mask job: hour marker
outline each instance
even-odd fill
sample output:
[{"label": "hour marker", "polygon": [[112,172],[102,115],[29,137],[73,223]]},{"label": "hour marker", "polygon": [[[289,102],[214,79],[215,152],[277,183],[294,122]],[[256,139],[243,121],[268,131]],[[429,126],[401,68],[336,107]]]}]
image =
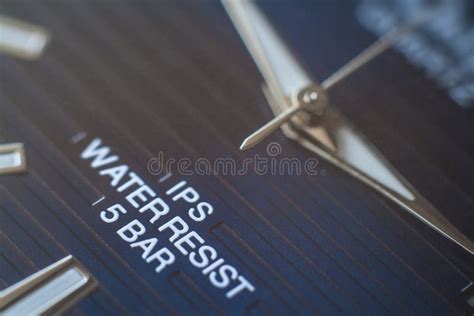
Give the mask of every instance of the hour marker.
[{"label": "hour marker", "polygon": [[105,199],[105,196],[103,196],[101,197],[92,204],[92,206],[94,206],[98,204]]},{"label": "hour marker", "polygon": [[93,289],[96,285],[95,281],[89,273],[70,255],[39,271],[19,282],[0,292],[0,315],[31,315],[59,313],[70,307],[82,297]]},{"label": "hour marker", "polygon": [[0,52],[10,54],[17,57],[27,59],[35,59],[40,57],[49,40],[49,34],[45,29],[4,15],[0,15]]},{"label": "hour marker", "polygon": [[162,177],[159,179],[159,183],[161,183],[165,181],[171,177],[172,175],[172,173],[168,173],[166,174]]},{"label": "hour marker", "polygon": [[0,144],[0,175],[5,174],[22,172],[26,170],[26,166],[24,150],[22,143],[11,143],[9,144]]},{"label": "hour marker", "polygon": [[87,135],[87,133],[82,131],[80,132],[79,132],[72,137],[71,138],[71,143],[75,144],[79,142],[84,139]]},{"label": "hour marker", "polygon": [[[470,282],[469,284],[464,287],[461,291],[461,299],[466,303],[468,310],[470,310],[472,315],[472,313],[474,310],[474,289],[473,282]],[[467,312],[466,315],[468,314]]]}]

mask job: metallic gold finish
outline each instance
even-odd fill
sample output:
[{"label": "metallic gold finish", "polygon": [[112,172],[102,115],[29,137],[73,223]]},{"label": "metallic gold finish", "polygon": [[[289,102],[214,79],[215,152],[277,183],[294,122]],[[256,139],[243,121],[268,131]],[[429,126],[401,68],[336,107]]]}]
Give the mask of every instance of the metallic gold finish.
[{"label": "metallic gold finish", "polygon": [[9,17],[0,14],[0,53],[6,53],[21,58],[31,60],[39,58],[44,50],[50,38],[49,32],[48,32],[43,28]]},{"label": "metallic gold finish", "polygon": [[[367,48],[319,85],[312,81],[292,55],[253,1],[249,0],[236,1],[222,0],[225,7],[266,81],[264,92],[276,117],[246,139],[240,148],[244,150],[254,146],[280,126],[286,136],[355,177],[388,198],[449,239],[466,249],[469,253],[474,254],[474,243],[465,236],[425,199],[398,173],[369,141],[338,112],[336,108],[330,106],[326,94],[329,89],[386,50],[402,35],[432,16],[435,11],[422,12],[417,19],[403,27],[392,31]],[[310,124],[299,115],[294,115],[303,110],[318,117],[317,124]],[[303,106],[305,99],[312,102]],[[310,92],[306,91],[307,87],[312,87]]]},{"label": "metallic gold finish", "polygon": [[[406,181],[370,143],[365,137],[361,134],[333,107],[329,107],[318,126],[312,126],[305,124],[297,117],[293,117],[291,121],[281,127],[283,132],[287,137],[296,141],[302,146],[335,165],[374,189],[391,200],[428,225],[472,254],[474,254],[474,243],[470,240],[453,225]],[[268,101],[275,114],[279,113],[283,110],[269,90],[265,86],[264,91]]]},{"label": "metallic gold finish", "polygon": [[257,144],[283,124],[293,117],[297,113],[301,111],[308,111],[320,115],[323,113],[327,103],[323,93],[319,94],[319,90],[314,84],[300,89],[291,99],[291,106],[287,108],[276,116],[276,117],[246,138],[240,147],[241,150],[249,149]]},{"label": "metallic gold finish", "polygon": [[26,171],[26,163],[25,158],[24,147],[22,143],[11,143],[7,144],[0,144],[0,175],[4,174],[17,173]]},{"label": "metallic gold finish", "polygon": [[[428,11],[421,14],[413,21],[403,27],[393,30],[374,43],[343,66],[319,85],[313,82],[274,30],[270,24],[253,1],[249,0],[235,1],[223,0],[223,3],[257,65],[262,73],[268,85],[279,100],[302,93],[309,87],[313,87],[321,93],[327,90],[369,62],[392,46],[395,41],[431,16],[434,11]],[[292,97],[292,108],[284,111],[246,138],[240,147],[241,150],[246,150],[256,145],[273,132],[278,126],[283,124],[294,115],[304,109],[317,114],[322,115],[328,103],[327,98],[321,99],[304,108],[300,106],[299,107]]]},{"label": "metallic gold finish", "polygon": [[0,292],[0,315],[19,315],[58,314],[68,309],[80,299],[96,287],[97,283],[86,269],[79,264],[71,255],[64,258]]}]

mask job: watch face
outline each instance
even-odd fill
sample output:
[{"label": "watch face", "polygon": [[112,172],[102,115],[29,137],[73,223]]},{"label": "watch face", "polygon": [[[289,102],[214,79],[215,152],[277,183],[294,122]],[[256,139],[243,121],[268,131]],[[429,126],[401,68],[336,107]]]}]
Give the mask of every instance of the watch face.
[{"label": "watch face", "polygon": [[212,1],[0,0],[0,313],[6,315],[54,314],[93,315],[201,314],[444,315],[472,315],[474,307],[474,58],[474,13],[471,1],[378,1],[234,0]]}]

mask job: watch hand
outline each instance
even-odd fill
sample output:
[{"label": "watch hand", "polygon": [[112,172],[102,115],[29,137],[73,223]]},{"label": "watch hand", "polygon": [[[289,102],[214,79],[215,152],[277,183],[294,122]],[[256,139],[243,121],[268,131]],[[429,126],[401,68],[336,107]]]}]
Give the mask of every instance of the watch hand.
[{"label": "watch hand", "polygon": [[[322,107],[318,107],[318,102],[321,94],[315,85],[310,85],[300,90],[299,90],[297,94],[292,96],[291,101],[291,105],[280,113],[273,119],[257,130],[244,140],[240,147],[241,150],[245,150],[254,146],[260,142],[266,137],[283,124],[293,117],[293,115],[302,110],[307,109],[314,111],[318,110],[323,111]],[[321,104],[326,104],[326,102],[322,100]]]},{"label": "watch hand", "polygon": [[369,62],[392,46],[395,40],[399,38],[399,37],[408,30],[404,28],[402,31],[397,29],[387,34],[372,44],[348,62],[322,82],[321,85],[324,89],[328,90],[336,84]]},{"label": "watch hand", "polygon": [[245,150],[253,147],[260,142],[269,135],[275,130],[279,128],[282,124],[286,122],[296,113],[302,109],[299,105],[293,105],[288,108],[281,113],[273,119],[261,127],[245,139],[240,146],[240,150]]},{"label": "watch hand", "polygon": [[274,30],[257,6],[253,1],[242,1],[222,0],[223,4],[235,25],[270,89],[280,102],[285,102],[291,96],[291,106],[244,140],[239,149],[244,150],[250,148],[257,144],[267,136],[301,110],[308,110],[321,115],[326,105],[323,98],[318,95],[317,86],[309,77]]},{"label": "watch hand", "polygon": [[413,28],[430,15],[425,13],[412,23],[389,32],[343,66],[320,84],[322,89],[312,88],[317,86],[309,77],[277,34],[271,25],[254,2],[246,0],[238,1],[223,0],[224,5],[247,47],[278,102],[284,102],[286,98],[300,94],[304,92],[315,97],[307,98],[310,102],[299,102],[298,98],[292,98],[291,107],[279,114],[273,119],[257,130],[244,140],[240,147],[241,150],[249,149],[260,142],[301,110],[305,110],[322,114],[327,104],[326,97],[317,94],[322,94],[338,82],[342,80],[386,50],[402,35]]},{"label": "watch hand", "polygon": [[361,52],[331,75],[321,83],[321,87],[326,90],[327,90],[360,68],[391,47],[400,37],[414,29],[433,15],[434,10],[428,10],[416,16],[418,17],[401,27],[396,28],[387,33]]},{"label": "watch hand", "polygon": [[274,93],[281,96],[287,96],[304,87],[311,83],[310,78],[292,55],[266,18],[254,2],[245,0],[241,1],[227,0],[223,0],[222,2],[264,78],[266,82],[271,88]]},{"label": "watch hand", "polygon": [[[264,93],[276,116],[273,120],[266,124],[247,138],[239,149],[245,150],[255,145],[280,126],[287,137],[294,140],[304,147],[337,166],[396,203],[428,225],[470,252],[474,255],[474,244],[413,188],[361,134],[333,107],[328,107],[326,91],[387,49],[403,34],[412,29],[433,15],[433,10],[427,11],[412,22],[387,34],[366,49],[325,80],[320,86],[312,82],[254,3],[246,0],[239,1],[223,0],[225,6],[267,83]],[[294,115],[303,110],[319,115],[318,125],[306,124],[304,117]],[[291,126],[282,124],[291,119]]]}]

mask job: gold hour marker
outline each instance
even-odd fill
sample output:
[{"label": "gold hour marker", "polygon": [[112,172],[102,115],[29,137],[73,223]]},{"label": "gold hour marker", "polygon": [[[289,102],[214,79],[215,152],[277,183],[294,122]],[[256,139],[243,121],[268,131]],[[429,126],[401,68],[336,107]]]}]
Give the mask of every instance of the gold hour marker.
[{"label": "gold hour marker", "polygon": [[70,255],[39,271],[17,283],[5,289],[0,292],[0,315],[30,315],[57,314],[65,310],[70,307],[81,298],[95,288],[97,284],[89,272],[84,268]]},{"label": "gold hour marker", "polygon": [[24,147],[22,143],[11,143],[7,144],[0,144],[0,175],[5,174],[22,172],[26,170],[26,165],[25,158]]},{"label": "gold hour marker", "polygon": [[16,57],[31,60],[39,58],[44,50],[49,40],[50,36],[48,32],[44,28],[9,17],[4,15],[0,15],[0,53],[4,53],[12,55]]}]

